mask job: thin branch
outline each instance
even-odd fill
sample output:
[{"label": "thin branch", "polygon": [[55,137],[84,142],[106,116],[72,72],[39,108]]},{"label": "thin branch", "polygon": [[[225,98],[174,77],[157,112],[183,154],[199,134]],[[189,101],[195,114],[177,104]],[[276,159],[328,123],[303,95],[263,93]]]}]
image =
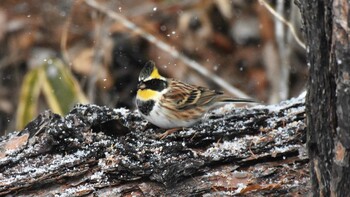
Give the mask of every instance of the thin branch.
[{"label": "thin branch", "polygon": [[304,49],[306,49],[306,48],[305,44],[301,41],[297,34],[293,25],[289,22],[282,16],[278,13],[264,0],[259,0],[259,3],[264,6],[267,10],[279,20],[283,22],[286,26],[287,25],[294,38],[299,45]]},{"label": "thin branch", "polygon": [[67,44],[69,28],[72,23],[73,13],[75,8],[79,6],[80,3],[81,5],[81,0],[77,0],[79,1],[74,1],[72,4],[71,10],[69,12],[67,19],[64,24],[64,28],[63,28],[61,37],[60,42],[60,46],[63,58],[66,63],[71,66],[71,60],[67,51]]},{"label": "thin branch", "polygon": [[[279,52],[279,62],[280,72],[279,70],[280,79],[277,90],[278,90],[279,100],[285,100],[288,98],[289,86],[288,86],[290,71],[290,63],[291,45],[287,44],[287,40],[286,39],[287,35],[290,35],[289,31],[286,32],[282,21],[276,18],[275,21],[275,28],[277,44]],[[285,11],[284,0],[280,0],[276,1],[276,8],[277,12],[281,17]]]},{"label": "thin branch", "polygon": [[139,27],[123,16],[112,10],[100,4],[94,0],[85,0],[85,3],[91,7],[105,14],[109,17],[119,22],[126,27],[135,33],[136,33],[156,46],[164,51],[165,51],[175,58],[179,59],[202,75],[210,79],[218,85],[233,95],[244,98],[250,98],[250,97],[238,89],[234,87],[218,76],[208,70],[201,65],[197,62],[183,55],[177,50],[166,43],[156,38],[156,37]]}]

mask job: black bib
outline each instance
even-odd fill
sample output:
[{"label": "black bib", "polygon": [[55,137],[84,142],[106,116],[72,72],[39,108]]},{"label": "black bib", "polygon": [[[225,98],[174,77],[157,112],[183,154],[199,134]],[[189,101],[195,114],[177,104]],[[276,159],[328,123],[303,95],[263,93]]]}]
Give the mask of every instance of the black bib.
[{"label": "black bib", "polygon": [[151,111],[153,108],[155,104],[155,101],[153,100],[146,101],[142,101],[137,99],[137,105],[140,112],[144,115],[148,116]]}]

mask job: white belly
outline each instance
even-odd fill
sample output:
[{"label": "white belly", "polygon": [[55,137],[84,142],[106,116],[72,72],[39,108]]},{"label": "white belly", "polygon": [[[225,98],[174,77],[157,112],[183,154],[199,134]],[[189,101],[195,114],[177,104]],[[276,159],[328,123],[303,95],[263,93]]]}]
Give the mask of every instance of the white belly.
[{"label": "white belly", "polygon": [[157,126],[161,128],[170,128],[185,127],[189,127],[191,126],[199,120],[188,119],[190,120],[181,120],[168,118],[163,112],[162,114],[160,108],[159,110],[159,106],[156,102],[154,109],[150,112],[149,116],[146,116],[141,113],[144,118],[148,121]]}]

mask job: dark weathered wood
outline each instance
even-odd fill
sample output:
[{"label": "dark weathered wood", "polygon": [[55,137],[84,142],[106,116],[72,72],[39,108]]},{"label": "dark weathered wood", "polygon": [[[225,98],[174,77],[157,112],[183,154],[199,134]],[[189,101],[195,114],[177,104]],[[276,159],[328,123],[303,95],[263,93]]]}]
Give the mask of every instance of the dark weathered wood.
[{"label": "dark weathered wood", "polygon": [[131,193],[149,196],[190,195],[222,195],[245,194],[249,196],[261,195],[304,194],[308,191],[308,159],[304,152],[305,134],[304,98],[299,98],[274,106],[264,106],[246,109],[225,108],[225,116],[222,112],[209,115],[206,120],[191,128],[173,134],[160,141],[156,136],[165,130],[154,128],[141,119],[138,114],[124,109],[112,109],[91,105],[80,105],[75,107],[68,116],[62,117],[46,111],[20,132],[15,132],[0,139],[1,152],[0,157],[0,195],[8,194],[41,196],[49,193],[70,196],[79,196],[89,194],[104,196],[127,194]]},{"label": "dark weathered wood", "polygon": [[348,196],[350,192],[350,180],[349,176],[350,170],[349,160],[350,140],[350,65],[350,52],[349,5],[350,1],[342,0],[308,0],[299,2],[304,22],[304,31],[307,44],[307,57],[310,67],[310,74],[308,82],[308,92],[306,106],[307,110],[308,134],[308,140],[307,141],[310,159],[311,170],[312,190],[315,196]]},{"label": "dark weathered wood", "polygon": [[331,54],[332,54],[331,63],[332,70],[335,74],[336,92],[336,108],[337,126],[336,135],[332,138],[334,139],[335,151],[334,162],[332,166],[331,191],[334,196],[350,195],[350,176],[348,176],[350,173],[350,12],[350,1],[334,0],[332,10],[333,15],[332,48]]}]

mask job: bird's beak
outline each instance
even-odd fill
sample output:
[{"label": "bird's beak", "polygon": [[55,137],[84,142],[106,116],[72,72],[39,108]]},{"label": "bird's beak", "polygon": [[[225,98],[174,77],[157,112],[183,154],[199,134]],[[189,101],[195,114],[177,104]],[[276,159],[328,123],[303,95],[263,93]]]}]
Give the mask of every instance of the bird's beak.
[{"label": "bird's beak", "polygon": [[137,86],[137,88],[142,90],[146,88],[146,86],[144,82],[139,82]]}]

